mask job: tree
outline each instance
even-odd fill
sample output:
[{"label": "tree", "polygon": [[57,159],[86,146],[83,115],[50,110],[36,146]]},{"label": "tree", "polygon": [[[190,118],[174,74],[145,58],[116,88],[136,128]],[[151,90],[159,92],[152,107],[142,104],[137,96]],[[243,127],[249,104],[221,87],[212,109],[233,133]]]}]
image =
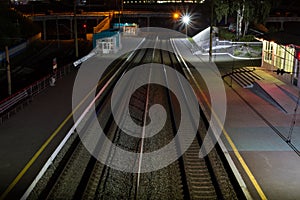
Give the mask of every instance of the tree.
[{"label": "tree", "polygon": [[236,33],[237,38],[240,38],[242,31],[242,24],[244,16],[245,6],[245,0],[237,0],[232,2],[232,12],[236,12],[237,13],[236,17],[237,15]]},{"label": "tree", "polygon": [[215,2],[214,0],[215,14],[216,18],[219,23],[221,21],[224,16],[225,18],[225,24],[227,24],[227,17],[229,13],[230,9],[228,0],[222,0],[220,1],[216,0]]},{"label": "tree", "polygon": [[244,22],[244,28],[243,35],[247,34],[248,28],[250,23],[264,23],[270,12],[272,8],[278,6],[280,2],[281,1],[265,0],[250,0],[252,1],[246,0],[215,0],[215,13],[216,19],[220,22],[224,16],[226,20],[228,15],[231,15],[236,16],[236,28],[237,38],[241,38],[239,37],[242,36],[242,29],[243,25],[242,25]]},{"label": "tree", "polygon": [[253,1],[249,2],[251,1],[246,1],[244,5],[245,5],[244,16],[244,27],[243,36],[245,36],[248,31],[248,29],[250,22],[251,22],[255,21],[257,17],[256,16],[257,9],[255,4],[253,4]]}]

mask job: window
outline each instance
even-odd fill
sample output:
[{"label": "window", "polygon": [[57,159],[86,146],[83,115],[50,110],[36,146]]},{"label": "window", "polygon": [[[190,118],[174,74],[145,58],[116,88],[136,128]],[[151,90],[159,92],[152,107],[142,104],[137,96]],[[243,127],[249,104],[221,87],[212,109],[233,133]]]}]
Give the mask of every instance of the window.
[{"label": "window", "polygon": [[264,53],[264,61],[270,64],[272,64],[272,59],[273,47],[274,43],[273,42],[265,41],[264,42],[264,48],[265,46]]},{"label": "window", "polygon": [[289,72],[293,72],[294,61],[295,49],[291,47],[287,46],[285,48],[286,52],[285,50],[286,54],[285,52],[285,71]]}]

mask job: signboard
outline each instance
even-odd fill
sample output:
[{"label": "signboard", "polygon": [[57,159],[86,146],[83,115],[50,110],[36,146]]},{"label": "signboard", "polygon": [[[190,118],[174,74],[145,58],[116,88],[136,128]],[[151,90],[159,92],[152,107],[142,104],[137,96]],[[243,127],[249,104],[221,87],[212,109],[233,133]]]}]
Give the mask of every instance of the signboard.
[{"label": "signboard", "polygon": [[53,70],[55,71],[57,68],[57,59],[55,57],[53,60]]}]

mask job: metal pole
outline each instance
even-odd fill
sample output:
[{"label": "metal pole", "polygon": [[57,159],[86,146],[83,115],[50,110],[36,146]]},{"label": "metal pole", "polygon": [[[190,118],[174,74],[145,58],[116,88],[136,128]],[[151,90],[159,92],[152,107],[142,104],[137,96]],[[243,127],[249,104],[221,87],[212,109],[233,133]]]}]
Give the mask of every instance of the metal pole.
[{"label": "metal pole", "polygon": [[70,35],[70,39],[73,39],[73,21],[74,20],[70,19],[70,33],[71,31]]},{"label": "metal pole", "polygon": [[290,128],[286,142],[289,143],[291,142],[293,132],[296,122],[297,112],[300,100],[300,92],[299,90],[298,98],[296,103],[296,107],[295,107],[293,116],[290,126]]},{"label": "metal pole", "polygon": [[60,48],[60,44],[59,35],[59,29],[58,22],[58,18],[57,16],[56,23],[56,27],[57,39],[58,45],[57,43],[58,48]]},{"label": "metal pole", "polygon": [[120,22],[121,23],[120,15],[121,15],[120,5],[118,5],[118,19],[119,27],[119,32],[120,30],[121,26]]},{"label": "metal pole", "polygon": [[[232,87],[232,82],[233,76],[234,66],[232,66],[231,71],[231,76],[230,83],[230,87]],[[233,62],[234,62],[234,61],[233,60]]]},{"label": "metal pole", "polygon": [[5,46],[6,57],[7,69],[7,73],[8,89],[8,94],[10,97],[11,93],[11,75],[10,68],[9,53],[8,48],[9,47]]},{"label": "metal pole", "polygon": [[211,5],[211,17],[210,30],[210,34],[209,49],[209,62],[212,62],[212,42],[213,26],[213,16],[214,8],[213,10],[214,6],[213,7],[214,3],[214,0],[212,0]]},{"label": "metal pole", "polygon": [[47,34],[46,31],[46,20],[43,20],[43,39],[46,40],[47,39],[46,34]]},{"label": "metal pole", "polygon": [[239,36],[240,24],[239,25],[240,17],[240,9],[238,9],[237,14],[236,30],[236,39],[239,40]]},{"label": "metal pole", "polygon": [[186,32],[186,39],[188,37],[187,34],[187,23],[185,24]]},{"label": "metal pole", "polygon": [[74,32],[75,48],[75,55],[77,59],[78,57],[78,42],[77,29],[77,25],[76,10],[76,0],[74,0]]}]

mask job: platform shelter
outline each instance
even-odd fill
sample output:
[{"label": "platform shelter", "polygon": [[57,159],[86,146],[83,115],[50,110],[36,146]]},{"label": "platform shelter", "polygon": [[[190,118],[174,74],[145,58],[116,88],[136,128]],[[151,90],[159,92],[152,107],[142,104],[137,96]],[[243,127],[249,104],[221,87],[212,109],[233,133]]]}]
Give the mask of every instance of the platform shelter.
[{"label": "platform shelter", "polygon": [[104,54],[114,53],[119,52],[117,51],[121,49],[121,41],[120,32],[115,30],[106,30],[108,31],[103,31],[99,33],[94,34],[93,37],[93,48],[97,48],[97,51]]}]

